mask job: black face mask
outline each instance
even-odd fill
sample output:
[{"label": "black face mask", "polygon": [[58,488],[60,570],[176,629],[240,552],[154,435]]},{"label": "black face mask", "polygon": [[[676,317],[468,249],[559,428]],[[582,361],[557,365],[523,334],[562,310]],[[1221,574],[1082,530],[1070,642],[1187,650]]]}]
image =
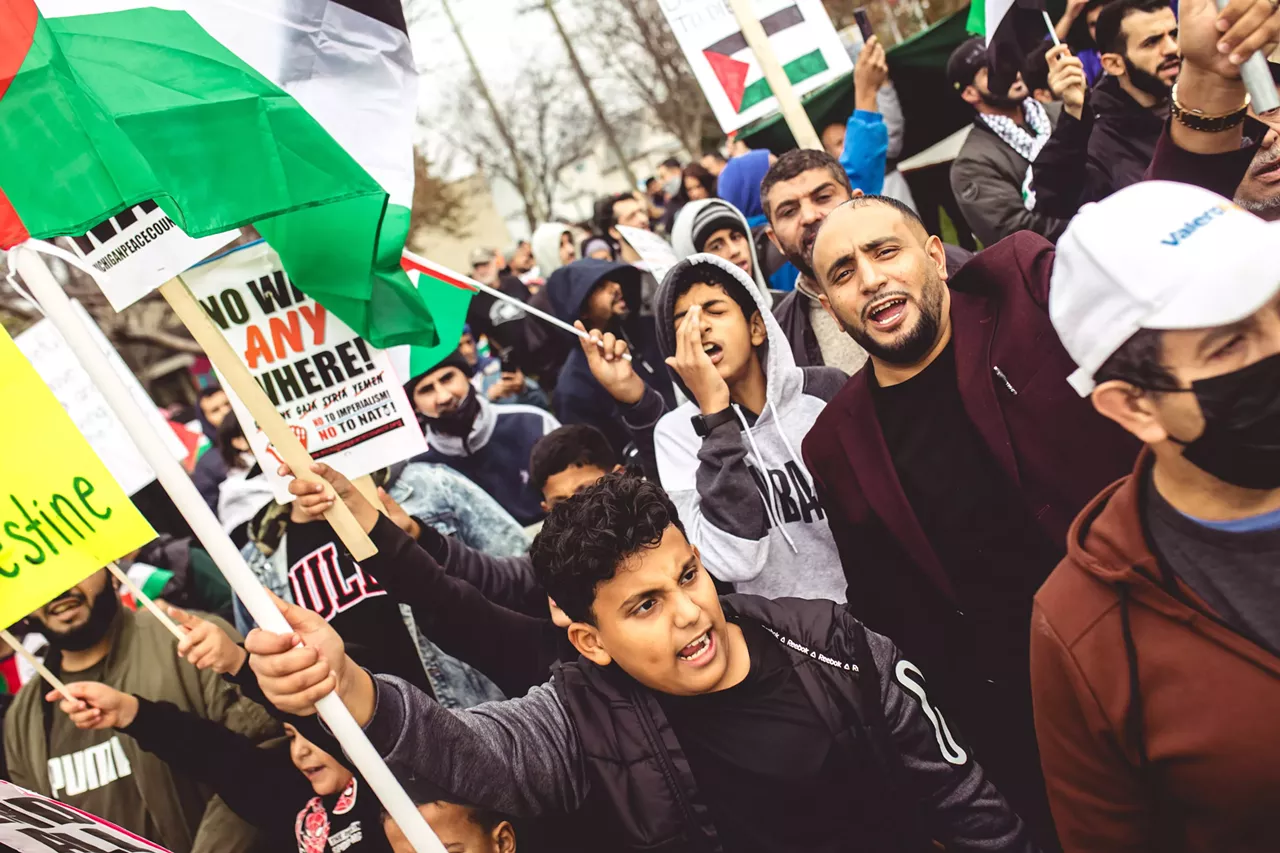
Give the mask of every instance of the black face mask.
[{"label": "black face mask", "polygon": [[1274,355],[1234,372],[1193,382],[1190,389],[1200,406],[1205,423],[1203,434],[1188,443],[1171,436],[1172,440],[1184,446],[1184,457],[1195,466],[1224,482],[1243,488],[1265,490],[1280,489],[1280,355]]},{"label": "black face mask", "polygon": [[424,416],[424,420],[433,430],[443,434],[465,439],[469,434],[480,412],[480,403],[475,388],[471,387],[462,403],[453,411],[435,418],[428,418]]},{"label": "black face mask", "polygon": [[[120,601],[113,587],[109,583],[97,596],[91,606],[88,620],[82,625],[66,633],[57,633],[46,627],[43,632],[46,636],[51,647],[60,651],[82,651],[93,647],[107,635],[120,608]],[[83,596],[78,589],[59,598],[75,597],[83,601]]]}]

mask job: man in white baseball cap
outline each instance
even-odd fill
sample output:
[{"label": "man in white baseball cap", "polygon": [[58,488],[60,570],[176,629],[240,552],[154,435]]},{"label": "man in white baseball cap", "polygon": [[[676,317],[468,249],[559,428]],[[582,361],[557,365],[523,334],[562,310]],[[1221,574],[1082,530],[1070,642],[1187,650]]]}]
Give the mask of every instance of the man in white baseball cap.
[{"label": "man in white baseball cap", "polygon": [[1280,713],[1280,254],[1280,223],[1268,223],[1207,190],[1182,184],[1150,182],[1135,185],[1081,211],[1059,242],[1049,301],[1051,319],[1065,348],[1080,368],[1068,380],[1079,394],[1147,445],[1132,474],[1102,492],[1075,520],[1064,559],[1036,595],[1031,642],[1032,682],[1038,743],[1057,828],[1066,850],[1280,850],[1280,739],[1275,732]]}]

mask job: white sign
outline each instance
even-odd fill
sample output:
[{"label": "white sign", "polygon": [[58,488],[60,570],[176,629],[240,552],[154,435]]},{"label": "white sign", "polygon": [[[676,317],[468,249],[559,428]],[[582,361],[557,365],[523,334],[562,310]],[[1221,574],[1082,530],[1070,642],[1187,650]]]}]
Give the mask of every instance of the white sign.
[{"label": "white sign", "polygon": [[99,851],[103,853],[168,853],[161,848],[142,838],[88,813],[0,780],[0,850],[22,853],[65,853],[71,851]]},{"label": "white sign", "polygon": [[98,283],[115,311],[121,311],[201,260],[237,238],[238,230],[201,238],[191,238],[152,201],[146,201],[100,223],[84,235],[71,238],[77,253],[108,278]]},{"label": "white sign", "polygon": [[[183,275],[183,280],[241,358],[273,404],[309,453],[353,479],[427,451],[415,414],[386,352],[372,348],[344,323],[291,284],[275,252],[263,241],[232,251]],[[224,380],[231,404],[278,502],[289,503],[288,481],[275,473],[281,461],[234,392]]]},{"label": "white sign", "polygon": [[[726,134],[779,111],[777,101],[725,0],[659,0],[659,4],[720,124]],[[752,0],[751,6],[769,38],[772,48],[800,97],[852,71],[852,63],[820,0]]]},{"label": "white sign", "polygon": [[621,236],[641,258],[648,270],[660,284],[664,280],[668,271],[681,260],[673,248],[661,237],[648,230],[626,226],[617,226]]},{"label": "white sign", "polygon": [[[115,479],[128,495],[132,495],[156,479],[154,472],[141,456],[128,433],[51,321],[42,320],[13,339],[18,347],[47,385]],[[74,309],[85,321],[96,344],[130,392],[136,404],[147,416],[177,459],[186,458],[187,451],[146,392],[84,308],[77,302],[73,302]]]}]

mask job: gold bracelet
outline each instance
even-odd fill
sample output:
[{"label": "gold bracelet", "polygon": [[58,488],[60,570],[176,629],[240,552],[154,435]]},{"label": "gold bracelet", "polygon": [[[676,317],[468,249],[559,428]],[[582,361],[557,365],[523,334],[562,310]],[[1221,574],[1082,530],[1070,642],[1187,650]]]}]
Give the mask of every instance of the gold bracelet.
[{"label": "gold bracelet", "polygon": [[1208,115],[1197,109],[1187,109],[1178,101],[1178,87],[1176,82],[1172,90],[1170,104],[1171,117],[1193,131],[1211,133],[1222,132],[1234,128],[1242,123],[1247,115],[1251,101],[1250,96],[1246,93],[1244,104],[1231,112],[1218,115]]}]

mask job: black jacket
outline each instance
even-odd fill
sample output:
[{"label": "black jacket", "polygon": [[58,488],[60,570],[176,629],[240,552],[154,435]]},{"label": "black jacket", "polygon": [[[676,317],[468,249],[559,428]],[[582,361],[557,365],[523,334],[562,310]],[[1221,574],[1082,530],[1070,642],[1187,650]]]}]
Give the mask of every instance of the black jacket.
[{"label": "black jacket", "polygon": [[[555,315],[570,324],[579,319],[584,303],[594,288],[606,277],[621,284],[630,313],[613,331],[621,331],[629,342],[636,373],[662,396],[669,410],[676,407],[672,384],[658,347],[653,317],[641,316],[641,272],[631,265],[588,258],[576,261],[553,272],[545,287]],[[621,412],[613,398],[595,379],[580,348],[575,344],[560,372],[553,400],[556,415],[563,424],[585,423],[597,427],[605,434],[617,454],[621,456],[630,438],[621,416]]]},{"label": "black jacket", "polygon": [[[515,305],[485,293],[476,293],[468,307],[467,320],[475,334],[485,336],[526,374],[536,379],[547,388],[554,387],[557,372],[563,359],[564,349],[552,343],[556,333],[542,320],[532,316]],[[524,302],[530,302],[529,290],[516,276],[502,275],[497,284],[497,289]]]},{"label": "black jacket", "polygon": [[1037,212],[1070,219],[1083,204],[1099,200],[1142,179],[1152,160],[1156,145],[1164,126],[1164,120],[1150,109],[1141,106],[1123,89],[1115,78],[1106,77],[1089,93],[1080,121],[1064,111],[1050,139],[1038,155],[1033,168]]}]

